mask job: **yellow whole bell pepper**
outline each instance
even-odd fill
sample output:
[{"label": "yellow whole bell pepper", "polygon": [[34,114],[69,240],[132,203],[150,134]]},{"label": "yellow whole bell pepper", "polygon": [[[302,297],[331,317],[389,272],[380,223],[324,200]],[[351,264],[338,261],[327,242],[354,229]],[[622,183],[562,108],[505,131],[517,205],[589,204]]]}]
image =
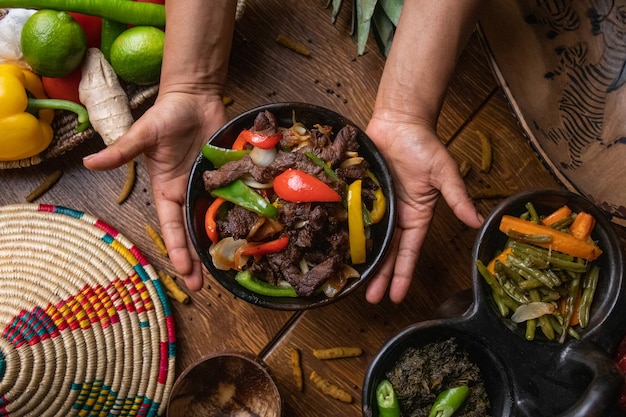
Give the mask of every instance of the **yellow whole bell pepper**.
[{"label": "yellow whole bell pepper", "polygon": [[90,125],[86,109],[82,106],[67,100],[57,100],[47,99],[43,86],[39,77],[32,72],[13,64],[0,64],[0,161],[9,161],[18,160],[35,156],[47,148],[53,139],[54,134],[51,124],[54,117],[54,109],[61,109],[73,111],[78,115],[77,131],[83,131]]}]

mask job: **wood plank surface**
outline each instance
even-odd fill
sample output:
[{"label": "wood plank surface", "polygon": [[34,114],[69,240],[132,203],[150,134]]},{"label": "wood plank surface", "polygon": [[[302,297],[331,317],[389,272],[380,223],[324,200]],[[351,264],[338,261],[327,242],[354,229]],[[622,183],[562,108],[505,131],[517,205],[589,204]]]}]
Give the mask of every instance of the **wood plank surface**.
[{"label": "wood plank surface", "polygon": [[[477,231],[465,227],[442,200],[437,208],[416,272],[413,285],[404,303],[396,306],[386,299],[376,306],[365,302],[364,287],[341,302],[307,312],[279,312],[256,307],[234,297],[205,272],[205,288],[191,295],[192,301],[188,306],[172,301],[176,321],[177,343],[177,373],[204,355],[218,351],[239,351],[261,356],[277,380],[287,408],[285,416],[361,416],[361,388],[367,367],[382,345],[401,329],[413,323],[434,318],[441,304],[455,294],[471,287],[471,251]],[[228,110],[231,116],[265,103],[284,101],[300,101],[322,105],[341,113],[364,129],[371,113],[384,59],[372,37],[368,43],[365,55],[357,57],[355,44],[350,35],[350,1],[346,1],[335,26],[330,21],[330,10],[325,1],[277,0],[249,0],[244,15],[237,25],[226,92],[234,101]],[[479,38],[475,34],[470,40],[453,79],[438,126],[439,133],[457,161],[466,161],[472,166],[466,180],[470,193],[477,194],[486,190],[520,191],[535,188],[561,188],[559,184],[542,163],[524,135],[493,75]],[[60,181],[37,202],[66,206],[91,213],[114,226],[133,241],[156,268],[176,275],[168,259],[160,254],[144,230],[146,223],[158,229],[158,222],[143,159],[138,159],[138,181],[128,201],[119,206],[115,201],[124,181],[125,167],[109,172],[91,172],[82,167],[82,157],[103,147],[101,140],[95,139],[56,159],[28,168],[0,171],[2,190],[0,204],[23,203],[26,195],[48,174],[58,168],[64,172]],[[348,391],[353,397],[353,403],[346,404],[325,396],[307,380],[311,371],[315,371]],[[312,349],[355,344],[365,351],[361,357],[323,362],[313,357]],[[490,136],[493,146],[493,166],[488,173],[480,172],[480,145],[476,133],[477,129]],[[303,393],[296,389],[291,372],[289,351],[293,346],[301,350],[305,381]],[[280,32],[303,43],[311,50],[311,57],[304,57],[276,43],[275,38]],[[476,199],[477,208],[485,215],[499,202],[498,198]]]}]

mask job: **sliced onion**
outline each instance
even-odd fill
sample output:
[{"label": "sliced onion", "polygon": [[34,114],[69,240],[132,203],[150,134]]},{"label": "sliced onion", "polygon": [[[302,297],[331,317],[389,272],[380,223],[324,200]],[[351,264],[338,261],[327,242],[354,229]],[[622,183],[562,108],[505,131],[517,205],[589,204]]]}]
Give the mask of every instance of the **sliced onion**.
[{"label": "sliced onion", "polygon": [[516,323],[521,323],[531,319],[535,319],[548,314],[552,314],[556,312],[556,307],[553,303],[541,302],[531,302],[527,304],[523,304],[519,306],[511,317],[511,320]]},{"label": "sliced onion", "polygon": [[267,218],[266,219],[262,226],[258,229],[254,235],[254,240],[259,241],[263,240],[268,237],[275,235],[284,229],[284,225],[275,219]]},{"label": "sliced onion", "polygon": [[309,270],[309,266],[305,259],[303,258],[302,258],[299,263],[299,267],[302,274],[306,274]]},{"label": "sliced onion", "polygon": [[339,168],[346,168],[350,166],[358,165],[362,163],[364,159],[363,157],[357,157],[359,156],[355,157],[352,157],[348,159],[347,159],[340,164]]},{"label": "sliced onion", "polygon": [[270,165],[274,159],[277,153],[276,147],[268,149],[263,149],[255,145],[250,153],[250,157],[255,164],[261,167],[266,167]]},{"label": "sliced onion", "polygon": [[209,252],[212,258],[212,261],[215,267],[220,270],[228,270],[232,269],[239,270],[247,263],[248,257],[246,256],[241,256],[238,250],[248,242],[244,239],[238,239],[236,240],[231,237],[227,237],[222,239],[209,247]]},{"label": "sliced onion", "polygon": [[252,188],[257,189],[268,189],[272,187],[273,186],[273,182],[265,183],[261,183],[255,180],[251,175],[246,173],[247,174],[242,175],[240,178],[245,184]]},{"label": "sliced onion", "polygon": [[351,278],[359,278],[360,274],[357,270],[350,266],[346,264],[344,264],[341,269],[340,273],[332,277],[323,284],[321,288],[327,297],[331,298],[337,295],[345,286]]}]

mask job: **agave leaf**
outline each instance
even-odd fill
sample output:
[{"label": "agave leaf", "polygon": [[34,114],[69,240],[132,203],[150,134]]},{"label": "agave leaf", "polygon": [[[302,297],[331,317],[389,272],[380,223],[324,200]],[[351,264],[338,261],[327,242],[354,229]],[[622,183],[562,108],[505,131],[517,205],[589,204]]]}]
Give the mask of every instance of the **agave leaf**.
[{"label": "agave leaf", "polygon": [[395,31],[395,27],[392,21],[381,7],[377,7],[372,18],[374,25],[374,33],[379,44],[381,52],[386,56],[388,56]]},{"label": "agave leaf", "polygon": [[379,0],[378,2],[386,14],[393,24],[393,25],[397,27],[404,2],[404,0]]},{"label": "agave leaf", "polygon": [[327,7],[332,4],[331,22],[334,24],[340,11],[343,1],[344,0],[329,0]]},{"label": "agave leaf", "polygon": [[371,20],[378,0],[355,0],[356,10],[356,27],[357,49],[358,55],[363,55],[371,27]]}]

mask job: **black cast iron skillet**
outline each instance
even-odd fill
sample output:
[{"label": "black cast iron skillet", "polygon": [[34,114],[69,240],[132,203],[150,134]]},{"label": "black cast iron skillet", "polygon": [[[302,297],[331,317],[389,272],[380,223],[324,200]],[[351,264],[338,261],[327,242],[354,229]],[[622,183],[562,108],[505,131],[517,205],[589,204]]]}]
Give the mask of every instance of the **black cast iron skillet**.
[{"label": "black cast iron skillet", "polygon": [[386,343],[370,365],[365,377],[362,398],[362,414],[367,417],[378,416],[375,397],[376,387],[404,350],[410,346],[418,347],[455,336],[459,346],[467,351],[471,360],[478,365],[485,382],[491,405],[491,417],[616,417],[621,415],[616,406],[624,378],[615,364],[613,355],[626,329],[626,307],[624,297],[624,259],[620,241],[606,215],[586,199],[570,192],[558,190],[528,191],[505,200],[492,212],[479,232],[473,251],[473,260],[481,259],[485,264],[504,246],[506,236],[497,229],[503,214],[519,215],[525,211],[526,202],[533,202],[539,213],[547,213],[565,204],[575,211],[584,210],[595,216],[597,223],[592,236],[604,252],[596,261],[602,269],[588,327],[580,331],[580,340],[569,338],[563,345],[543,338],[538,329],[535,341],[525,341],[523,328],[500,316],[491,298],[489,289],[476,269],[472,272],[473,286],[471,303],[462,315],[417,323],[406,328]]}]

